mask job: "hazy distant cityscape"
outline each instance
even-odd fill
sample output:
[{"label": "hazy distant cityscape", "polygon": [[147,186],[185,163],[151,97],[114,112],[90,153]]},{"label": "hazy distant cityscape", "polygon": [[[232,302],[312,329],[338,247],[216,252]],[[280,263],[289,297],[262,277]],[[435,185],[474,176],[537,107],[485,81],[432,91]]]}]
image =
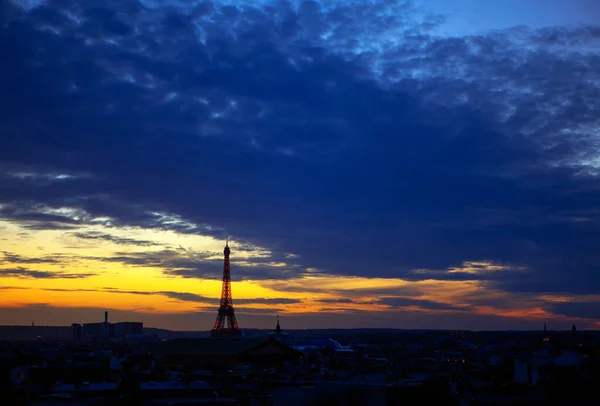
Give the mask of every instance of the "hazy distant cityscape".
[{"label": "hazy distant cityscape", "polygon": [[445,405],[597,405],[597,383],[600,376],[600,333],[593,331],[565,331],[499,332],[380,330],[286,330],[281,326],[270,331],[245,329],[243,337],[209,338],[210,331],[182,332],[145,328],[141,334],[134,332],[116,336],[116,323],[113,336],[87,336],[79,337],[80,329],[71,327],[0,327],[0,334],[5,337],[13,334],[15,341],[1,340],[0,345],[0,371],[2,392],[7,405],[180,405],[187,404],[276,405],[385,405],[421,403]]}]

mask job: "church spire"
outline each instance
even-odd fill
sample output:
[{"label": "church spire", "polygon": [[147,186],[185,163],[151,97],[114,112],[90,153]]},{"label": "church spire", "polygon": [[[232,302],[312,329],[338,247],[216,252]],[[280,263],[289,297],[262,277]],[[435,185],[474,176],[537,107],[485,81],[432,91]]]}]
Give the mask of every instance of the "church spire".
[{"label": "church spire", "polygon": [[276,330],[275,330],[278,335],[281,331],[281,329],[279,319],[279,315],[277,315],[277,321]]}]

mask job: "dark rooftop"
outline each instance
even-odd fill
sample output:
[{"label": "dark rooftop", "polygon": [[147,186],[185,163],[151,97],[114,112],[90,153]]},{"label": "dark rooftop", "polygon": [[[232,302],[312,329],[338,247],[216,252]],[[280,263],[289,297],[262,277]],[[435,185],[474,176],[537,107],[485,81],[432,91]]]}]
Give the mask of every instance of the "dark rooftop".
[{"label": "dark rooftop", "polygon": [[237,337],[235,338],[179,338],[170,340],[160,344],[157,352],[164,354],[200,354],[223,355],[234,355],[243,353],[243,352],[268,340],[268,337],[257,337],[251,338]]}]

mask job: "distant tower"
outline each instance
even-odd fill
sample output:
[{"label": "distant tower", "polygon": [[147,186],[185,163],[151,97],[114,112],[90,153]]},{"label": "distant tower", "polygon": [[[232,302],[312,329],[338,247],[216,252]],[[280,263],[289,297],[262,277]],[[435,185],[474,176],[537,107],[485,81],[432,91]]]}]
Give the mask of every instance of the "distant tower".
[{"label": "distant tower", "polygon": [[279,318],[279,314],[277,317],[277,322],[275,330],[273,332],[269,333],[269,336],[281,342],[283,342],[289,345],[291,344],[291,341],[292,337],[287,333],[282,331],[280,324]]},{"label": "distant tower", "polygon": [[241,331],[238,326],[234,312],[234,308],[232,304],[231,287],[230,262],[230,251],[227,238],[225,249],[224,247],[224,263],[222,285],[222,292],[220,305],[215,323],[211,332],[211,337],[220,337],[241,336]]},{"label": "distant tower", "polygon": [[108,311],[105,311],[104,317],[104,321],[101,326],[101,337],[104,341],[109,339],[111,335],[110,333],[111,327],[108,321]]},{"label": "distant tower", "polygon": [[547,332],[547,326],[545,321],[544,326],[544,333],[546,336]]}]

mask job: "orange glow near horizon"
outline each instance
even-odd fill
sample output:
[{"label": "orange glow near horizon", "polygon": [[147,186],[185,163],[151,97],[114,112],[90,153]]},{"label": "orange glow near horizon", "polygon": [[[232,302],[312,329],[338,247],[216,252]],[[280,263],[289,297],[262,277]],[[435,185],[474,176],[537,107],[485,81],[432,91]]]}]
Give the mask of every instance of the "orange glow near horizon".
[{"label": "orange glow near horizon", "polygon": [[[199,259],[216,266],[222,258],[223,241],[208,236],[180,234],[170,231],[157,231],[138,228],[106,228],[100,225],[83,226],[75,230],[28,230],[16,224],[0,220],[0,228],[5,237],[0,242],[0,255],[3,251],[4,261],[0,263],[1,281],[0,307],[13,308],[44,305],[60,308],[107,308],[144,313],[169,314],[216,312],[221,291],[221,281],[217,279],[186,278],[167,274],[164,267],[174,267],[185,259]],[[300,277],[288,278],[247,280],[232,283],[234,306],[243,311],[255,310],[289,315],[379,313],[412,312],[416,314],[446,314],[456,312],[533,320],[558,318],[542,308],[542,303],[569,302],[572,297],[542,296],[530,302],[523,300],[519,309],[503,309],[476,302],[481,299],[513,300],[510,294],[490,288],[480,281],[414,280],[326,275],[322,270],[311,275],[310,269]],[[290,270],[298,256],[290,253],[284,257],[292,263],[272,259],[270,250],[252,246],[236,252],[236,241],[232,239],[232,274],[243,268],[264,267],[281,273]],[[447,271],[469,273],[502,271],[503,266],[482,262],[469,262]],[[398,307],[386,304],[385,298],[407,300],[406,304]],[[153,257],[149,263],[143,262],[146,255]],[[118,259],[124,257],[132,258],[130,263]],[[43,272],[40,277],[27,272]],[[79,238],[83,232],[92,237]]]}]

